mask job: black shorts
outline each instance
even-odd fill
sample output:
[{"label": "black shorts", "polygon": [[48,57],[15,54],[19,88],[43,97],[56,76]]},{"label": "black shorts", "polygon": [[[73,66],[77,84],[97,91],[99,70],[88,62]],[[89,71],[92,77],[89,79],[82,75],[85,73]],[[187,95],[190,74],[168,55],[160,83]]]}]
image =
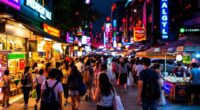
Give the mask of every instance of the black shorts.
[{"label": "black shorts", "polygon": [[127,74],[126,73],[122,73],[121,75],[120,73],[120,85],[123,85],[127,83]]},{"label": "black shorts", "polygon": [[191,85],[190,88],[190,94],[198,94],[196,95],[200,94],[200,84],[198,85]]},{"label": "black shorts", "polygon": [[67,98],[69,97],[69,89],[68,84],[61,84],[63,85],[64,97]]},{"label": "black shorts", "polygon": [[109,107],[105,107],[98,105],[97,106],[97,110],[114,110],[114,107],[113,106]]}]

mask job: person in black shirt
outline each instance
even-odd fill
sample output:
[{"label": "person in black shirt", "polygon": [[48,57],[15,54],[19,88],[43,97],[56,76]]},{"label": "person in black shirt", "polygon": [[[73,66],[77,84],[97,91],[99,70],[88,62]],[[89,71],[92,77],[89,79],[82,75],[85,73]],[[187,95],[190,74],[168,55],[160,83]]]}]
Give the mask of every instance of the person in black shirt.
[{"label": "person in black shirt", "polygon": [[138,86],[138,103],[143,105],[142,106],[143,110],[157,110],[157,104],[156,104],[158,100],[160,97],[160,89],[161,81],[158,74],[153,70],[148,67],[151,65],[151,60],[148,58],[144,58],[143,60],[144,70],[141,71],[139,75]]},{"label": "person in black shirt", "polygon": [[61,70],[60,69],[61,63],[60,62],[56,62],[56,66],[57,74],[56,80],[59,80],[57,81],[62,82],[63,74]]}]

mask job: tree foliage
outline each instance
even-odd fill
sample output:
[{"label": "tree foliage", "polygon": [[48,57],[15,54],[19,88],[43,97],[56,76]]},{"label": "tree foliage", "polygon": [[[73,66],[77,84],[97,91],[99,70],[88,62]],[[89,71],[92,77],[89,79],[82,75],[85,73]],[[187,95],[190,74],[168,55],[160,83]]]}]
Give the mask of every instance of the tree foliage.
[{"label": "tree foliage", "polygon": [[93,8],[92,9],[92,5],[89,5],[85,4],[85,0],[54,0],[53,4],[54,6],[53,10],[54,12],[54,19],[55,25],[62,29],[69,30],[73,30],[78,28],[79,26],[84,27],[86,21],[87,22],[94,21],[101,17],[102,15],[99,11]]}]

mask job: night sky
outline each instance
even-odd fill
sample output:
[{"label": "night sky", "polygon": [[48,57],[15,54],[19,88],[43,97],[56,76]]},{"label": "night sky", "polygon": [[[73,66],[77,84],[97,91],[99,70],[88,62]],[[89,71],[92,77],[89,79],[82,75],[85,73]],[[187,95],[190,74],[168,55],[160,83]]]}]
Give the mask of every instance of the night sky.
[{"label": "night sky", "polygon": [[[106,16],[110,16],[111,14],[111,5],[115,2],[119,0],[92,0],[92,1],[94,4],[94,8],[95,8],[100,11],[100,12]],[[101,28],[105,20],[105,17],[103,17],[94,23],[93,24],[94,28],[94,32],[101,32]]]}]

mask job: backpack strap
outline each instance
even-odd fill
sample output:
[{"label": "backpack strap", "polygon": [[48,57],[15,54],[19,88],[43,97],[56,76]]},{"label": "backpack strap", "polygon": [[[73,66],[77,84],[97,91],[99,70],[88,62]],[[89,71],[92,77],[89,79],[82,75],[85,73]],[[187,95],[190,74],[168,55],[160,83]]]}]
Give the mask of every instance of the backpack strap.
[{"label": "backpack strap", "polygon": [[47,79],[45,82],[46,88],[49,88],[47,81]]},{"label": "backpack strap", "polygon": [[60,81],[55,81],[57,82],[53,85],[52,89],[54,89],[59,82]]}]

